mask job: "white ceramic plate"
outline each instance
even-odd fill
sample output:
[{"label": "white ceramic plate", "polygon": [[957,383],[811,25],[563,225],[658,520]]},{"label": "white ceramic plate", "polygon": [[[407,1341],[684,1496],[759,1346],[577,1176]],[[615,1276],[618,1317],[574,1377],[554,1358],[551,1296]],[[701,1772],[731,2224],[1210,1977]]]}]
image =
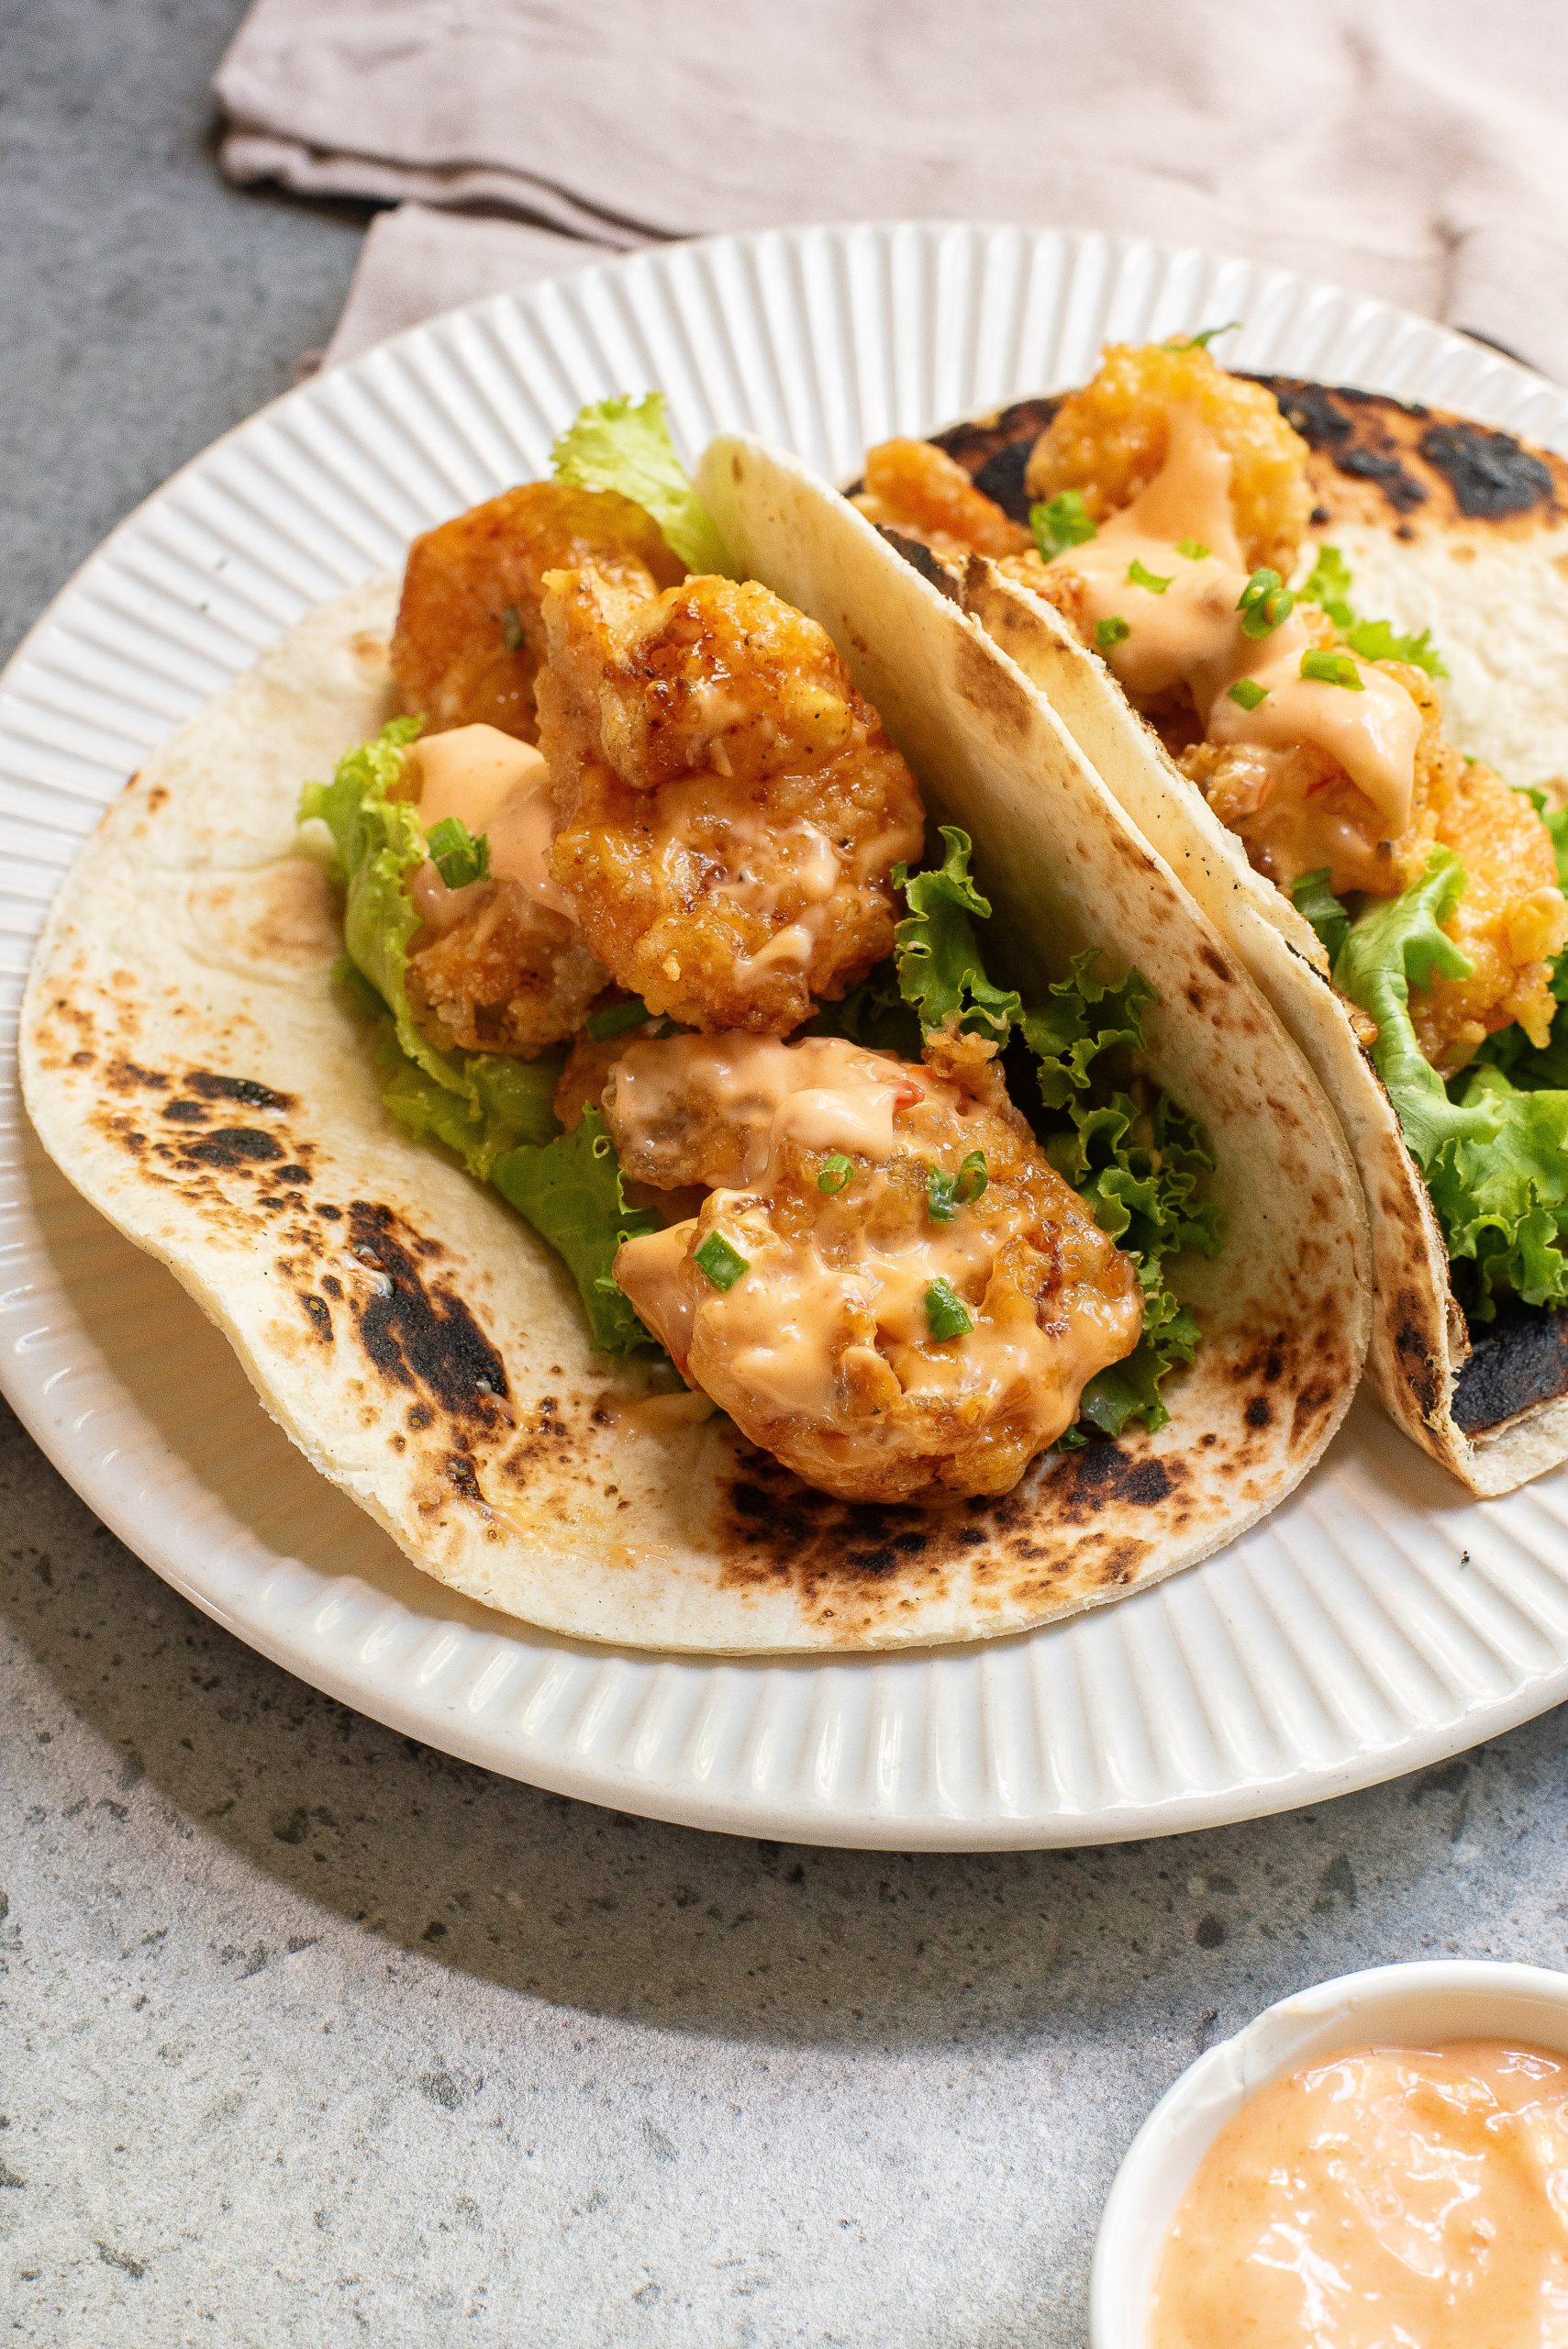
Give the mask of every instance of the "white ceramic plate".
[{"label": "white ceramic plate", "polygon": [[[227,1348],[168,1275],[104,1226],[47,1163],[5,1078],[0,1382],[30,1431],[85,1499],[160,1575],[250,1643],[340,1699],[444,1749],[534,1783],[636,1811],[756,1834],[870,1846],[970,1848],[1093,1842],[1212,1825],[1321,1798],[1443,1757],[1568,1695],[1568,1474],[1495,1503],[1471,1504],[1362,1403],[1307,1487],[1232,1550],[1141,1596],[1030,1636],[965,1650],[823,1662],[681,1661],[571,1645],[475,1609],[406,1567],[373,1523],[313,1474],[266,1418]],[[117,531],[51,607],[0,680],[0,975],[8,1056],[29,943],[83,838],[145,752],[314,603],[398,562],[413,531],[545,466],[550,438],[585,398],[660,385],[688,452],[719,428],[751,428],[844,479],[874,440],[932,427],[1088,374],[1105,337],[1143,339],[1240,317],[1228,362],[1349,382],[1460,409],[1568,451],[1568,397],[1508,361],[1387,306],[1235,262],[1051,230],[906,224],[773,233],[642,254],[441,318],[286,396],[201,456]]]}]

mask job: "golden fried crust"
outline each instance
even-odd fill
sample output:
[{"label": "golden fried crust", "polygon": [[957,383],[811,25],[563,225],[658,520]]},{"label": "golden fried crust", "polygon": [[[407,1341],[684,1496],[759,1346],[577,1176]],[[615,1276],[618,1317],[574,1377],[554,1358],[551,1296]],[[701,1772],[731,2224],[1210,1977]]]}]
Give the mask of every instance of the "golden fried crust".
[{"label": "golden fried crust", "polygon": [[[1137,1345],[1142,1307],[1134,1269],[1044,1157],[990,1074],[960,1061],[987,1099],[922,1070],[908,1070],[910,1104],[898,1111],[895,1152],[884,1160],[853,1152],[853,1175],[840,1189],[821,1188],[826,1154],[786,1135],[775,1142],[765,1179],[753,1189],[713,1191],[693,1221],[619,1252],[616,1277],[672,1349],[683,1374],[718,1402],[747,1435],[808,1483],[851,1501],[894,1501],[937,1490],[991,1495],[1011,1489],[1031,1459],[1073,1422],[1086,1379]],[[933,1223],[929,1185],[933,1165],[952,1173],[977,1149],[985,1156],[987,1187],[945,1224]],[[931,1334],[922,1300],[932,1273],[947,1275],[973,1319],[971,1332],[941,1341]],[[747,1260],[743,1276],[722,1292],[699,1269],[695,1253],[716,1233]]]},{"label": "golden fried crust", "polygon": [[651,1008],[694,1028],[784,1035],[808,1017],[815,998],[840,996],[891,952],[895,914],[893,867],[918,853],[925,820],[914,777],[849,679],[828,634],[759,584],[702,576],[646,603],[595,569],[551,573],[543,604],[549,653],[537,687],[541,746],[549,762],[557,810],[551,874],[571,901],[584,939],[618,982]]},{"label": "golden fried crust", "polygon": [[1227,374],[1203,349],[1154,344],[1108,346],[1096,373],[1086,385],[1066,396],[1030,452],[1026,480],[1030,497],[1047,501],[1066,490],[1078,490],[1091,517],[1098,522],[1128,504],[1153,479],[1165,460],[1169,411],[1178,404],[1194,408],[1232,459],[1232,501],[1238,534],[1248,564],[1271,566],[1288,578],[1307,527],[1312,503],[1307,474],[1308,446],[1284,418],[1274,395],[1262,385]]},{"label": "golden fried crust", "polygon": [[1411,1006],[1418,1041],[1427,1058],[1446,1076],[1462,1068],[1485,1036],[1517,1020],[1537,1046],[1545,1044],[1557,1005],[1550,985],[1551,963],[1568,937],[1568,912],[1557,883],[1555,854],[1550,836],[1530,803],[1479,761],[1465,762],[1444,742],[1442,761],[1427,778],[1433,839],[1455,852],[1467,875],[1465,888],[1445,930],[1473,963],[1470,978],[1437,981],[1429,989],[1412,992]]},{"label": "golden fried crust", "polygon": [[575,1031],[606,979],[605,973],[562,917],[539,905],[514,881],[502,879],[475,885],[457,896],[473,899],[454,922],[438,933],[418,931],[408,961],[410,1002],[423,1030],[443,1049],[497,1052],[529,1057]]},{"label": "golden fried crust", "polygon": [[684,571],[645,511],[619,495],[539,482],[511,489],[417,538],[409,551],[392,652],[394,674],[405,710],[424,716],[430,731],[482,721],[528,740],[535,740],[534,687],[542,651],[539,607],[543,576],[550,569],[593,562],[647,596],[681,579]]},{"label": "golden fried crust", "polygon": [[1464,758],[1443,735],[1441,701],[1431,679],[1416,665],[1386,662],[1376,664],[1408,691],[1420,711],[1410,824],[1396,840],[1378,839],[1375,811],[1340,768],[1311,745],[1279,752],[1204,743],[1182,753],[1179,763],[1202,788],[1218,817],[1242,839],[1253,864],[1285,889],[1305,872],[1327,866],[1336,893],[1396,896],[1423,875],[1434,844],[1451,849],[1466,871],[1466,885],[1454,913],[1442,927],[1473,963],[1472,974],[1412,992],[1411,1008],[1421,1051],[1445,1076],[1462,1067],[1486,1036],[1517,1020],[1537,1043],[1544,1043],[1556,1006],[1550,985],[1551,963],[1568,937],[1568,910],[1558,885],[1554,848],[1535,807],[1480,761]]},{"label": "golden fried crust", "polygon": [[929,440],[896,439],[874,446],[866,456],[863,490],[853,500],[873,523],[895,525],[921,536],[940,553],[961,556],[971,551],[996,558],[1018,556],[1032,546],[1029,531],[1011,519],[994,500],[975,487],[964,467]]}]

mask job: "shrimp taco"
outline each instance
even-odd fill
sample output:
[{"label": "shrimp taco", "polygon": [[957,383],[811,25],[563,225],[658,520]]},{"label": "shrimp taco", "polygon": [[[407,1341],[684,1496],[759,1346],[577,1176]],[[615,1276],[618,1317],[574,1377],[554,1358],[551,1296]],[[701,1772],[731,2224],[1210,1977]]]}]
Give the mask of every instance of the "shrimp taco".
[{"label": "shrimp taco", "polygon": [[1358,391],[1226,373],[1202,337],[1108,351],[1089,384],[920,441],[873,451],[857,501],[974,615],[1041,689],[1111,791],[1251,971],[1317,1069],[1361,1163],[1371,1211],[1378,1293],[1371,1365],[1385,1403],[1402,1427],[1475,1492],[1502,1492],[1568,1455],[1568,913],[1562,891],[1568,854],[1568,467],[1501,431]]},{"label": "shrimp taco", "polygon": [[652,396],[588,409],[557,446],[554,478],[512,489],[417,540],[403,574],[318,609],[150,762],[107,817],[50,921],[23,1017],[26,1097],[46,1148],[103,1212],[170,1266],[229,1336],[268,1408],[321,1471],[375,1516],[418,1565],[485,1604],[573,1635],[699,1652],[842,1648],[1006,1633],[1119,1594],[1206,1554],[1282,1498],[1324,1449],[1352,1393],[1367,1341],[1367,1242],[1358,1182],[1307,1068],[1227,948],[1120,812],[1047,703],[975,622],[909,570],[833,491],[749,441],[716,442],[693,485]]}]

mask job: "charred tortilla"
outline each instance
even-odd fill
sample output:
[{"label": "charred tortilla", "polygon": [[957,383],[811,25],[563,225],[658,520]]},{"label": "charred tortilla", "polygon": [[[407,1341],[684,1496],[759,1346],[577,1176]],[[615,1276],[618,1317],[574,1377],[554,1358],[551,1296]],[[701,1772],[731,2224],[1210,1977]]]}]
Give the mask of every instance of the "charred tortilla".
[{"label": "charred tortilla", "polygon": [[828,626],[943,814],[971,828],[1020,967],[1057,972],[1085,943],[1143,970],[1160,997],[1148,1027],[1150,1065],[1209,1128],[1228,1236],[1219,1258],[1185,1270],[1206,1341],[1194,1367],[1172,1383],[1168,1425],[1040,1461],[1004,1500],[863,1508],[806,1489],[697,1397],[658,1391],[649,1373],[596,1356],[564,1268],[493,1193],[395,1125],[334,970],[341,941],[328,879],[295,824],[300,786],[391,714],[392,582],[364,588],[315,613],[152,758],[106,818],[51,917],[34,964],[21,1027],[25,1096],[50,1154],[115,1225],[168,1265],[228,1336],[269,1410],[318,1468],[375,1517],[417,1565],[475,1599],[567,1635],[709,1653],[871,1648],[1014,1632],[1140,1587],[1228,1542],[1288,1493],[1322,1452],[1353,1394],[1367,1341],[1367,1244],[1359,1186],[1309,1072],[1240,968],[1120,813],[1042,699],[976,625],[908,573],[864,522],[799,468],[734,441],[710,451],[703,485],[727,538],[751,572]]},{"label": "charred tortilla", "polygon": [[[1407,1432],[1474,1491],[1503,1492],[1568,1456],[1568,1319],[1562,1311],[1505,1301],[1494,1320],[1470,1322],[1453,1293],[1447,1249],[1422,1176],[1405,1144],[1392,1105],[1340,1001],[1322,975],[1315,936],[1286,896],[1251,868],[1244,850],[1176,768],[1104,668],[1041,604],[976,557],[961,583],[949,572],[944,584],[1036,681],[1144,835],[1171,863],[1268,996],[1332,1098],[1362,1169],[1372,1218],[1379,1297],[1369,1364],[1385,1404]],[[1448,663],[1447,721],[1455,742],[1516,784],[1540,786],[1555,802],[1568,775],[1568,463],[1464,417],[1371,394],[1286,378],[1261,378],[1310,448],[1311,534],[1343,550],[1362,600],[1405,629],[1429,628]],[[1061,402],[1043,397],[932,436],[1017,520],[1029,515],[1024,476],[1029,450]]]}]

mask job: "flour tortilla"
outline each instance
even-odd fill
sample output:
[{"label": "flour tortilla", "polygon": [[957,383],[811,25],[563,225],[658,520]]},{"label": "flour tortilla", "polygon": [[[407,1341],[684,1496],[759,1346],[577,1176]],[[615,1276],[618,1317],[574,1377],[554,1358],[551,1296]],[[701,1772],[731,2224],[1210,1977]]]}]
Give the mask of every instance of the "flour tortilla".
[{"label": "flour tortilla", "polygon": [[[1475,1349],[1451,1286],[1447,1249],[1421,1174],[1404,1143],[1395,1109],[1324,973],[1321,945],[1288,897],[1250,866],[1245,852],[1132,708],[1104,662],[1078,643],[1053,611],[977,557],[959,587],[964,604],[1040,687],[1143,836],[1168,862],[1263,991],[1308,1058],[1336,1108],[1362,1172],[1372,1219],[1377,1299],[1369,1367],[1385,1407],[1421,1446],[1477,1494],[1507,1492],[1568,1455],[1568,1321],[1546,1311],[1509,1317]],[[1309,439],[1314,538],[1339,546],[1351,567],[1355,609],[1408,630],[1429,626],[1452,675],[1444,694],[1452,739],[1511,781],[1561,793],[1568,772],[1568,464],[1461,417],[1289,379],[1269,379],[1288,417]],[[1009,502],[1021,512],[1023,456],[1058,403],[1046,399],[938,437],[995,492],[1017,483]]]},{"label": "flour tortilla", "polygon": [[330,979],[341,936],[321,843],[295,826],[298,790],[392,712],[386,648],[396,587],[383,582],[319,609],[151,759],[105,818],[57,904],[38,952],[21,1021],[25,1097],[50,1156],[119,1230],[166,1263],[229,1338],[269,1410],[317,1468],[374,1516],[417,1565],[473,1598],[559,1632],[635,1646],[713,1653],[851,1650],[1011,1633],[1142,1586],[1219,1546],[1284,1497],[1320,1453],[1351,1397],[1367,1342],[1367,1245],[1358,1186],[1306,1066],[1231,958],[1117,809],[1043,702],[976,627],[912,574],[833,493],[748,444],[715,450],[707,470],[719,521],[751,570],[831,627],[942,813],[972,829],[1022,971],[1060,970],[1083,943],[1143,967],[1162,998],[1150,1029],[1151,1065],[1211,1130],[1229,1234],[1219,1262],[1193,1267],[1188,1286],[1207,1334],[1197,1366],[1171,1383],[1172,1424],[1040,1464],[1001,1501],[854,1508],[806,1489],[695,1398],[653,1394],[650,1372],[595,1356],[562,1266],[495,1194],[403,1131],[383,1109],[363,1030]]}]

